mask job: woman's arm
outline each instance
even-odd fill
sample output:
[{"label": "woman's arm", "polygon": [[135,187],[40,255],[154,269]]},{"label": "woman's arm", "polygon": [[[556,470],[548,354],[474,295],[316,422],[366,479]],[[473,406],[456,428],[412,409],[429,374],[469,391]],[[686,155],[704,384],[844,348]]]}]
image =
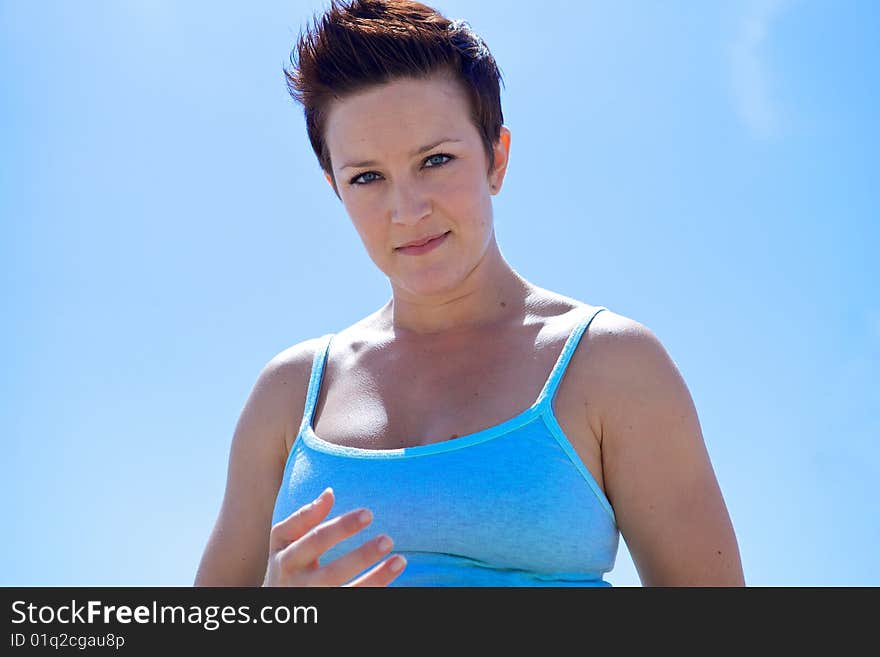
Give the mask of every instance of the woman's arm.
[{"label": "woman's arm", "polygon": [[286,437],[291,431],[296,432],[301,417],[316,343],[309,340],[288,349],[274,357],[261,371],[242,410],[233,435],[229,458],[226,487],[220,510],[197,570],[194,586],[260,586],[263,582],[268,562],[271,519],[287,456]]},{"label": "woman's arm", "polygon": [[657,337],[641,323],[610,312],[591,332],[591,351],[601,368],[601,444],[606,492],[643,585],[648,586],[744,586],[744,577],[735,533],[704,443],[696,408],[681,373]]}]

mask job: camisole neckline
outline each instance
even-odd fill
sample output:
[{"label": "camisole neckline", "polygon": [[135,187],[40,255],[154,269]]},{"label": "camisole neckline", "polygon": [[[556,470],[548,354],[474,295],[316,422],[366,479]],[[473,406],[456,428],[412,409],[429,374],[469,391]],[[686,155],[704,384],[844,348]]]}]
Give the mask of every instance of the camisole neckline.
[{"label": "camisole neckline", "polygon": [[530,406],[508,419],[484,429],[461,436],[424,445],[390,449],[376,449],[339,445],[320,438],[313,429],[312,422],[316,402],[330,345],[335,334],[324,335],[324,347],[315,356],[316,361],[309,387],[309,392],[306,402],[306,410],[299,435],[307,446],[318,451],[345,457],[386,459],[425,456],[444,453],[482,443],[504,435],[529,423],[545,414],[549,422],[559,426],[552,404],[557,389],[571,356],[583,333],[596,315],[607,307],[597,306],[572,329],[549,374],[538,396]]}]

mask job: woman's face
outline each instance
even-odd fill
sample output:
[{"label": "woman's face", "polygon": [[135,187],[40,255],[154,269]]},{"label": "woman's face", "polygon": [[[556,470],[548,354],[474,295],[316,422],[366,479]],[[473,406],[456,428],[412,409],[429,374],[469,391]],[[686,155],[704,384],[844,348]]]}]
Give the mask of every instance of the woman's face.
[{"label": "woman's face", "polygon": [[[440,73],[427,79],[406,78],[380,85],[335,102],[329,110],[325,131],[337,192],[374,263],[388,276],[397,292],[424,295],[453,291],[481,261],[494,240],[491,196],[500,189],[506,168],[510,134],[505,126],[495,150],[494,168],[491,174],[481,136],[471,120],[467,97],[456,81]],[[439,245],[426,253],[411,254],[397,248],[413,241],[448,232]]]}]

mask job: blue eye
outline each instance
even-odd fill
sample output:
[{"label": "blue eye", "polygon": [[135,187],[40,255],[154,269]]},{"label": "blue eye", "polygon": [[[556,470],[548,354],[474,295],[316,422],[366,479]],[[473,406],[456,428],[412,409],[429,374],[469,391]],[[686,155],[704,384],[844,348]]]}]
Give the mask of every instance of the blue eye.
[{"label": "blue eye", "polygon": [[429,162],[435,158],[447,158],[446,160],[428,168],[434,168],[432,167],[440,166],[452,159],[452,156],[443,153],[439,153],[428,157],[426,160],[426,163]]},{"label": "blue eye", "polygon": [[[455,158],[453,156],[443,153],[438,153],[432,155],[425,159],[426,166],[429,162],[434,161],[435,163],[427,166],[426,168],[437,168],[446,164]],[[369,171],[364,173],[359,174],[350,180],[350,184],[354,186],[363,186],[371,184],[371,183],[378,178],[372,178],[364,179],[369,176],[376,176],[380,175],[373,171]],[[434,158],[445,158],[444,160],[438,161]]]},{"label": "blue eye", "polygon": [[372,181],[362,182],[357,182],[366,176],[377,175],[375,172],[369,171],[371,172],[366,172],[357,176],[350,181],[351,184],[356,185],[361,185],[368,184]]}]

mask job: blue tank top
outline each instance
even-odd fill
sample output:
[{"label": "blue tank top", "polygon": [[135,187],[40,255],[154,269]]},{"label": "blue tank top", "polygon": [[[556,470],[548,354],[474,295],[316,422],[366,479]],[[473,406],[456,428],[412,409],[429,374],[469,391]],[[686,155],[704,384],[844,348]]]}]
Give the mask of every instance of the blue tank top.
[{"label": "blue tank top", "polygon": [[287,459],[272,518],[273,525],[316,498],[327,487],[333,487],[336,501],[327,519],[359,507],[367,507],[374,513],[371,525],[334,546],[320,559],[324,564],[383,532],[393,538],[394,552],[405,555],[408,565],[390,586],[612,586],[601,577],[613,568],[618,548],[619,532],[611,505],[565,435],[554,414],[552,405],[556,390],[584,330],[603,307],[594,307],[572,330],[536,401],[523,412],[495,426],[437,443],[397,449],[367,449],[339,445],[322,440],[313,432],[312,421],[332,334],[325,334],[323,345],[315,354],[301,424]]}]

